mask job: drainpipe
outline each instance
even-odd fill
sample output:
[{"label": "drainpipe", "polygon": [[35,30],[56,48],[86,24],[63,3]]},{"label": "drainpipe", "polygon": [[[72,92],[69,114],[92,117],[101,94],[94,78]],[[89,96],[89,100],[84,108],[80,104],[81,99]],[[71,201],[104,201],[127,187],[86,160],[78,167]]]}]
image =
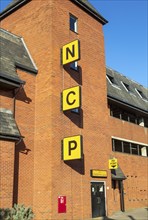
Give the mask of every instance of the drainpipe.
[{"label": "drainpipe", "polygon": [[25,82],[22,84],[21,84],[19,88],[13,90],[13,117],[15,118],[16,104],[16,97],[18,93],[19,93],[22,88],[23,90]]}]

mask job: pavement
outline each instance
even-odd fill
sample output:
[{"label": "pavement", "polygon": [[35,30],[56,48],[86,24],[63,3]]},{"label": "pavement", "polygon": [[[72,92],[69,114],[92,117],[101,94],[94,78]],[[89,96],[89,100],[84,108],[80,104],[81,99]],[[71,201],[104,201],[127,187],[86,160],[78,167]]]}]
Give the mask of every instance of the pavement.
[{"label": "pavement", "polygon": [[92,220],[148,220],[148,207],[145,207],[141,208],[131,209],[124,212],[120,211],[116,212],[112,215],[107,217],[102,217],[89,219]]}]

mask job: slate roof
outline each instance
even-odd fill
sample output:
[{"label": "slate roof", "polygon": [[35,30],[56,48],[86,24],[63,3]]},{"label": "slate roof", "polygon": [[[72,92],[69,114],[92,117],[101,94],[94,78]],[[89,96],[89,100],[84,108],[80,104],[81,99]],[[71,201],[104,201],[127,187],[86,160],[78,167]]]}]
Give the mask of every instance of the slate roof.
[{"label": "slate roof", "polygon": [[[103,24],[105,24],[109,22],[98,12],[88,0],[70,0],[75,3],[85,10],[98,20]],[[28,2],[32,0],[13,0],[0,14],[1,19],[6,16],[10,13],[14,11],[12,10],[15,10]]]},{"label": "slate roof", "polygon": [[0,138],[6,139],[4,138],[11,139],[20,139],[21,135],[18,128],[14,118],[13,119],[13,115],[11,111],[6,109],[0,108],[0,125],[1,123],[0,130]]},{"label": "slate roof", "polygon": [[24,82],[18,75],[16,71],[16,67],[22,68],[23,69],[27,71],[37,73],[37,70],[35,65],[24,42],[23,38],[17,36],[5,30],[0,28],[0,53],[1,57],[0,62],[0,83],[10,84],[10,83],[14,85],[14,87],[19,87],[19,85],[24,83]]},{"label": "slate roof", "polygon": [[[107,92],[108,98],[109,98],[131,106],[138,109],[145,111],[147,114],[148,112],[148,89],[137,83],[127,78],[127,77],[112,69],[107,67],[106,71],[107,77],[108,75],[111,79],[112,83],[107,78]],[[126,85],[129,90],[127,92]],[[142,99],[141,95],[142,96],[144,97]]]}]

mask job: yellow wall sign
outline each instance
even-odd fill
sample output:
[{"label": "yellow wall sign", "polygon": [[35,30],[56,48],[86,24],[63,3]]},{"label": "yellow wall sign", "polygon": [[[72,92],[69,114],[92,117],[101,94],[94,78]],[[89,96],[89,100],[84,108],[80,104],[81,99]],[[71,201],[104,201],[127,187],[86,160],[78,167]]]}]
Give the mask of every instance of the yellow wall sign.
[{"label": "yellow wall sign", "polygon": [[81,87],[79,86],[75,86],[77,87],[73,87],[68,89],[63,90],[62,95],[62,110],[64,111],[72,109],[79,108],[81,104]]},{"label": "yellow wall sign", "polygon": [[115,158],[111,159],[109,159],[109,169],[117,169],[118,167],[117,159]]},{"label": "yellow wall sign", "polygon": [[76,41],[73,41],[67,44],[62,47],[62,65],[63,65],[76,61],[80,59],[80,41],[78,40],[74,40]]},{"label": "yellow wall sign", "polygon": [[91,177],[107,177],[107,171],[105,170],[100,170],[94,169],[92,170],[91,171]]},{"label": "yellow wall sign", "polygon": [[62,156],[64,161],[70,160],[81,159],[82,157],[82,136],[80,135],[77,136],[69,137],[63,139],[63,144],[62,148],[63,154]]}]

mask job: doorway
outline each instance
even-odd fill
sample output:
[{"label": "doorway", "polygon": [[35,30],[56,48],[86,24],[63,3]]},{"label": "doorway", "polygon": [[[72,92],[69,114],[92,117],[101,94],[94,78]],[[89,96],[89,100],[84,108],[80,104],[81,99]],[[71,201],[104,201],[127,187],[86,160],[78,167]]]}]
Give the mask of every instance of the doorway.
[{"label": "doorway", "polygon": [[104,216],[106,216],[106,212],[105,203],[106,203],[105,198],[105,186],[104,182],[91,182],[91,197],[92,213],[92,218]]}]

